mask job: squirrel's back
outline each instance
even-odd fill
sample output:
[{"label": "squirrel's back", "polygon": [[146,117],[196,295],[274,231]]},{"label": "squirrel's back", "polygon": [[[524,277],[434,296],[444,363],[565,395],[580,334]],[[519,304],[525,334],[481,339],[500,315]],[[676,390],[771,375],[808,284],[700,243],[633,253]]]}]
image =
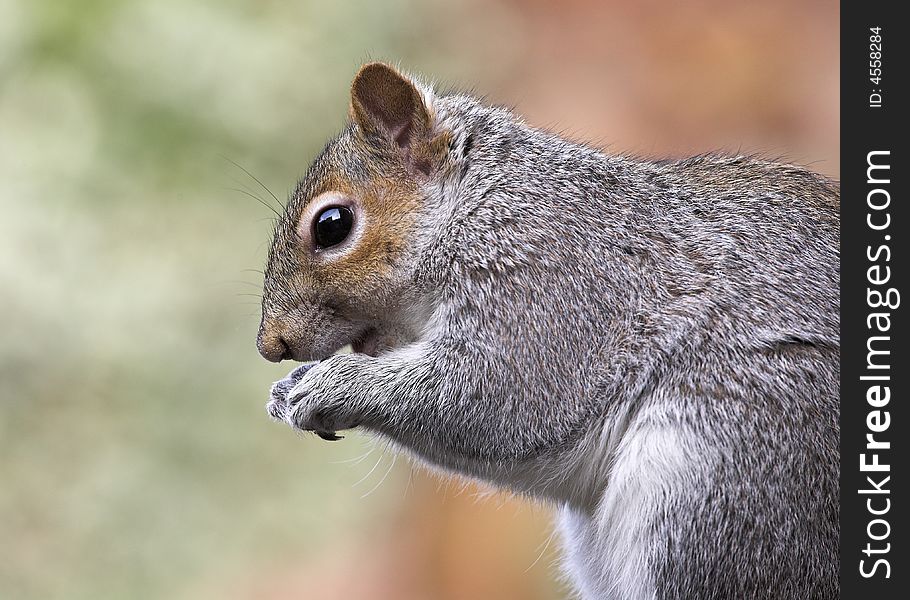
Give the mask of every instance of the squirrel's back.
[{"label": "squirrel's back", "polygon": [[[644,353],[666,354],[696,347],[698,341],[743,352],[800,344],[836,351],[839,346],[839,193],[835,183],[805,169],[747,156],[706,155],[680,160],[652,161],[613,156],[527,126],[503,109],[483,107],[463,97],[455,97],[448,118],[457,122],[456,137],[468,148],[454,180],[442,195],[454,200],[437,213],[443,214],[433,255],[441,279],[455,278],[463,295],[511,293],[530,302],[540,297],[542,314],[532,315],[544,322],[562,319],[574,327],[561,333],[567,343],[575,337],[581,345],[563,359],[576,361],[600,341],[632,345],[622,349],[627,358]],[[493,281],[497,291],[482,289]]]}]

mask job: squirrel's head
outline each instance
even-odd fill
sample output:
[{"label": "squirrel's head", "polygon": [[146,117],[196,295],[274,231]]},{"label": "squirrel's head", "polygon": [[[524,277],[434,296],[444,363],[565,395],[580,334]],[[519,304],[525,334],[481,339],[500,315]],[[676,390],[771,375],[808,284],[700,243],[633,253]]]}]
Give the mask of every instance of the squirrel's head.
[{"label": "squirrel's head", "polygon": [[323,359],[349,343],[355,350],[373,354],[407,338],[405,312],[414,320],[413,305],[417,301],[414,275],[428,215],[426,189],[447,166],[451,134],[438,125],[434,107],[434,92],[383,63],[370,63],[362,67],[351,84],[350,125],[317,156],[295,191],[275,229],[265,273],[261,326],[256,340],[260,353],[270,361]]}]

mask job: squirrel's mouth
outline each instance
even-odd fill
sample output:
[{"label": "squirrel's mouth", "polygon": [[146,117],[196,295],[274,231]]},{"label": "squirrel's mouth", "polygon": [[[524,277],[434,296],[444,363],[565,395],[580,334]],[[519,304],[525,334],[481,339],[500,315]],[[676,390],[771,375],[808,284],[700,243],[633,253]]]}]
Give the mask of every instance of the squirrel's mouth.
[{"label": "squirrel's mouth", "polygon": [[376,329],[371,327],[366,330],[350,343],[354,353],[361,353],[375,358],[379,353],[381,349],[381,340]]}]

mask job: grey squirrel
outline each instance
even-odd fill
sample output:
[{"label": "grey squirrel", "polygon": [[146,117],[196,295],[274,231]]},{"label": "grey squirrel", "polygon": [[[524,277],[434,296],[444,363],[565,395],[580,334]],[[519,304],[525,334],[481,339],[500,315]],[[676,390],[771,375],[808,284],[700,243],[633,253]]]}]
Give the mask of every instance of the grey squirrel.
[{"label": "grey squirrel", "polygon": [[[351,85],[350,123],[314,160],[277,223],[266,267],[258,349],[269,360],[321,361],[299,367],[273,387],[269,412],[294,426],[334,440],[336,432],[357,426],[377,434],[424,463],[557,505],[567,569],[580,597],[633,600],[838,598],[839,290],[839,192],[835,183],[803,169],[750,157],[706,155],[682,160],[643,160],[610,155],[529,126],[507,109],[485,105],[469,95],[440,92],[384,63],[363,65]],[[350,343],[354,353],[332,355]]]}]

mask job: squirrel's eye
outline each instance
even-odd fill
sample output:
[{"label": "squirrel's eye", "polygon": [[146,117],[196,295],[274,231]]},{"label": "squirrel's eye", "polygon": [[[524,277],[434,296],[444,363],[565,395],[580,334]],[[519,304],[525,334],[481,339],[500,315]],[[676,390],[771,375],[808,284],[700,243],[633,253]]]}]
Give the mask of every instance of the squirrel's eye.
[{"label": "squirrel's eye", "polygon": [[316,217],[314,225],[314,238],[317,248],[327,248],[341,243],[349,234],[353,225],[354,215],[351,209],[343,206],[333,206],[325,209]]}]

